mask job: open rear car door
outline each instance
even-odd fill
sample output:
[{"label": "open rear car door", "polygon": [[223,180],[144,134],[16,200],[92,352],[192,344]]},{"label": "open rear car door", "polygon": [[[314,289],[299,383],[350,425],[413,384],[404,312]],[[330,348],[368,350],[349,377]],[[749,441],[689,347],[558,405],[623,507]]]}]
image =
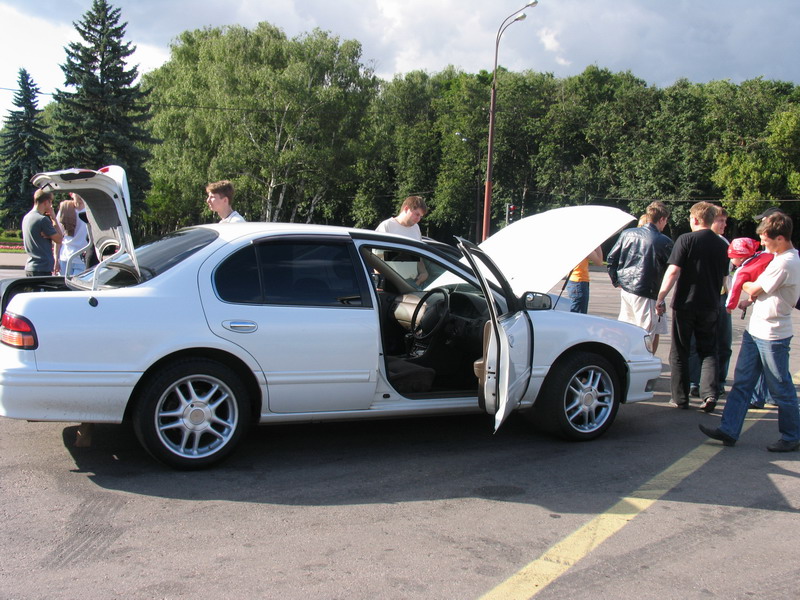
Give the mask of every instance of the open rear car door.
[{"label": "open rear car door", "polygon": [[[467,240],[458,238],[458,247],[476,275],[488,305],[489,318],[484,329],[483,357],[474,364],[479,383],[479,395],[487,413],[495,415],[495,431],[518,405],[530,382],[533,348],[533,333],[530,319],[503,275],[489,257],[479,248]],[[493,288],[487,280],[488,274],[498,285]],[[504,299],[505,308],[498,301],[498,293]]]}]

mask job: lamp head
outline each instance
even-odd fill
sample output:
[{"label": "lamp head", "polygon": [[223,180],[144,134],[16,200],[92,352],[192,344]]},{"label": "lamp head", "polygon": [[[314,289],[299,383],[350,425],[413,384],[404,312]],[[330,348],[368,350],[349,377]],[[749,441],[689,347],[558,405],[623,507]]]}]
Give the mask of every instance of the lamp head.
[{"label": "lamp head", "polygon": [[534,7],[538,5],[538,0],[533,0],[529,2],[522,8]]},{"label": "lamp head", "polygon": [[512,22],[515,22],[525,20],[527,16],[525,13],[520,13],[514,18]]}]

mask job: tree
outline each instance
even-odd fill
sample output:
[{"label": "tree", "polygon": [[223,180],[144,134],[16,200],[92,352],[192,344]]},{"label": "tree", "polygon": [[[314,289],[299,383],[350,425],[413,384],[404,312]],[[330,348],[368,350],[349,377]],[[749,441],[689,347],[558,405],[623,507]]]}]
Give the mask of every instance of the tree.
[{"label": "tree", "polygon": [[126,60],[136,48],[124,40],[126,23],[120,24],[120,9],[113,8],[104,0],[94,0],[90,9],[75,26],[83,41],[70,43],[66,48],[67,60],[61,68],[65,76],[65,86],[74,87],[75,92],[57,91],[54,97],[56,107],[54,113],[54,148],[48,162],[55,168],[79,167],[96,169],[109,164],[117,164],[126,169],[133,205],[140,209],[144,191],[149,187],[149,177],[143,166],[148,154],[145,146],[154,142],[143,126],[149,118],[149,109],[139,85],[135,82],[138,76],[138,67],[126,68]]},{"label": "tree", "polygon": [[800,195],[800,104],[790,104],[784,110],[778,111],[774,114],[768,125],[769,134],[766,141],[779,164],[782,174],[785,178],[788,193],[795,196]]},{"label": "tree", "polygon": [[452,233],[480,241],[482,233],[482,223],[486,153],[486,138],[488,127],[489,88],[485,77],[466,74],[449,69],[450,77],[442,85],[441,92],[433,101],[441,158],[436,175],[436,185],[434,198],[435,210],[428,220],[437,226],[442,240],[450,241]]},{"label": "tree", "polygon": [[144,78],[157,110],[152,123],[154,134],[165,140],[155,148],[149,165],[155,185],[147,200],[154,212],[153,227],[209,220],[197,198],[207,180],[230,179],[235,183],[237,209],[250,220],[325,222],[343,223],[348,217],[355,188],[355,166],[360,152],[357,142],[377,81],[360,62],[361,45],[351,40],[343,41],[320,30],[289,40],[280,29],[262,22],[253,30],[238,26],[184,32],[173,47],[170,61]]},{"label": "tree", "polygon": [[657,92],[628,72],[615,74],[591,65],[582,74],[561,81],[556,92],[556,100],[545,115],[539,154],[536,158],[537,180],[540,191],[552,194],[554,205],[596,202],[612,196],[619,183],[619,162],[623,148],[634,143],[657,106]]},{"label": "tree", "polygon": [[50,139],[44,130],[41,119],[42,111],[37,108],[37,97],[39,89],[25,69],[19,69],[18,88],[12,103],[20,109],[10,111],[0,138],[0,155],[2,159],[3,169],[1,177],[3,184],[3,195],[0,207],[0,220],[9,228],[18,227],[21,218],[30,209],[34,188],[31,182],[33,175],[42,171],[45,158],[49,150]]},{"label": "tree", "polygon": [[[743,146],[717,156],[717,168],[711,177],[723,189],[731,215],[738,218],[744,218],[760,211],[764,203],[776,204],[780,199],[800,192],[800,115],[800,107],[791,104],[774,112],[761,135]],[[788,213],[797,213],[793,206],[781,207]]]},{"label": "tree", "polygon": [[541,194],[537,185],[538,171],[538,158],[549,126],[546,116],[556,101],[559,84],[552,74],[527,71],[521,74],[511,73],[500,70],[498,74],[498,85],[496,133],[494,148],[494,181],[493,204],[495,220],[504,218],[504,206],[508,204],[521,206],[525,215],[535,214],[552,207],[550,194]]},{"label": "tree", "polygon": [[619,184],[616,188],[616,195],[631,199],[630,210],[635,215],[641,215],[651,200],[661,200],[670,204],[673,213],[672,222],[682,223],[688,219],[688,209],[693,202],[712,195],[716,190],[708,178],[715,164],[708,157],[707,147],[709,140],[708,124],[705,120],[706,104],[703,86],[683,79],[657,93],[657,107],[642,128],[641,135],[622,147],[617,160],[619,168]]}]

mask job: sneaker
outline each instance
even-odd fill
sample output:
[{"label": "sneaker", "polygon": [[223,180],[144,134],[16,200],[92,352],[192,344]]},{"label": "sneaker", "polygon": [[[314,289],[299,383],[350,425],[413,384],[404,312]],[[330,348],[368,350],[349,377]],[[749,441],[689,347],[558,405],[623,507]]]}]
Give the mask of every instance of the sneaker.
[{"label": "sneaker", "polygon": [[689,402],[687,401],[682,403],[678,403],[673,400],[668,401],[669,406],[670,406],[674,408],[687,409],[689,408]]},{"label": "sneaker", "polygon": [[702,402],[700,406],[700,410],[708,413],[712,412],[715,408],[717,403],[716,399],[712,397],[708,397]]},{"label": "sneaker", "polygon": [[700,397],[699,386],[695,384],[690,384],[689,395],[691,397],[698,398]]},{"label": "sneaker", "polygon": [[791,442],[781,439],[776,442],[767,446],[767,450],[771,452],[790,452],[798,450],[800,447],[800,441]]}]

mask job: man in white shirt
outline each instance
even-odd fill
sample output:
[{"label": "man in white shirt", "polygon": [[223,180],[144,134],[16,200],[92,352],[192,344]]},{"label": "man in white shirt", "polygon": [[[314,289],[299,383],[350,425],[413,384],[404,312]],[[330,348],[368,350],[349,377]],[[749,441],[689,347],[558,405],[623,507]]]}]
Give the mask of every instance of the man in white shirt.
[{"label": "man in white shirt", "polygon": [[206,202],[210,209],[219,215],[220,219],[220,223],[234,223],[245,222],[245,219],[236,211],[232,209],[231,204],[233,199],[234,189],[232,183],[226,180],[210,183],[206,187],[207,195]]},{"label": "man in white shirt", "polygon": [[792,330],[791,312],[800,296],[800,257],[791,242],[792,222],[790,217],[782,213],[775,213],[763,219],[757,230],[766,251],[775,254],[774,258],[760,276],[754,281],[744,283],[743,289],[751,298],[740,302],[740,309],[753,304],[750,320],[744,334],[735,370],[733,386],[727,398],[720,425],[717,429],[699,426],[707,436],[722,441],[725,446],[733,446],[739,437],[753,392],[759,379],[763,375],[771,396],[778,406],[778,423],[782,438],[766,447],[770,452],[790,452],[800,448],[800,412],[797,394],[789,367],[789,353]]},{"label": "man in white shirt", "polygon": [[418,224],[421,219],[427,214],[428,210],[427,206],[423,198],[419,196],[409,196],[404,200],[399,214],[380,223],[376,229],[376,231],[402,235],[417,240],[421,240],[421,231]]},{"label": "man in white shirt", "polygon": [[[410,196],[405,199],[397,216],[389,218],[378,225],[375,231],[400,235],[420,241],[422,237],[420,228],[418,224],[428,211],[427,205],[421,196]],[[418,286],[428,279],[428,273],[423,260],[418,260],[415,273],[402,274]]]}]

